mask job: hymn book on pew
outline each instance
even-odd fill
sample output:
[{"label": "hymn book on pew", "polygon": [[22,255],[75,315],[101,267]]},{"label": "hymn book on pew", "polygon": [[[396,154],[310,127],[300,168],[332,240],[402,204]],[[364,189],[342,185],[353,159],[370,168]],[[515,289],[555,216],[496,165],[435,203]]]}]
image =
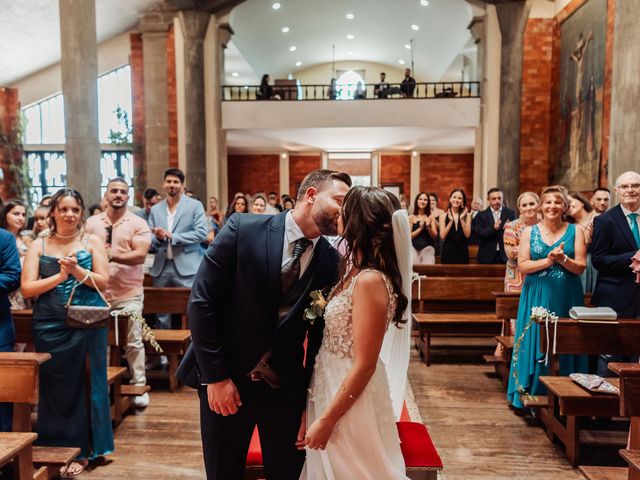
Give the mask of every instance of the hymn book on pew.
[{"label": "hymn book on pew", "polygon": [[599,323],[610,324],[612,323],[617,324],[617,315],[615,311],[608,307],[585,307],[577,306],[570,309],[569,314],[570,318],[574,319],[581,323]]}]

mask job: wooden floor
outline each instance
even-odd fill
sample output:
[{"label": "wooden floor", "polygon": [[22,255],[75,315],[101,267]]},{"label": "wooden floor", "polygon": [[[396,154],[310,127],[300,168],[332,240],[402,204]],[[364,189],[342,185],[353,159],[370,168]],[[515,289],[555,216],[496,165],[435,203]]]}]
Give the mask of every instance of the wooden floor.
[{"label": "wooden floor", "polygon": [[[493,370],[479,362],[479,354],[487,352],[487,340],[466,341],[466,350],[458,351],[455,357],[442,357],[437,347],[443,340],[434,338],[434,364],[427,368],[414,353],[410,367],[410,379],[422,419],[428,426],[432,437],[445,465],[441,478],[447,480],[559,480],[582,479],[581,475],[569,466],[559,446],[551,444],[540,427],[528,425],[532,419],[515,415],[508,407],[499,380],[490,375]],[[101,479],[127,478],[182,479],[204,479],[201,455],[197,395],[190,389],[184,388],[173,394],[163,390],[161,384],[152,393],[152,402],[148,408],[126,418],[116,432],[116,452],[108,457],[106,463],[82,475],[82,478]]]}]

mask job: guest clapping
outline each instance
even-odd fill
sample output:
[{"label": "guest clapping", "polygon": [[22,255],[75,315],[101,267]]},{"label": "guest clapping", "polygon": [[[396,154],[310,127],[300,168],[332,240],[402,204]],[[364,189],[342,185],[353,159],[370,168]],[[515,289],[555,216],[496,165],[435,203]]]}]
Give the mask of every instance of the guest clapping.
[{"label": "guest clapping", "polygon": [[435,240],[437,237],[437,220],[436,216],[432,214],[428,195],[423,191],[415,197],[413,214],[408,217],[412,227],[413,264],[425,264],[430,265],[435,264]]},{"label": "guest clapping", "polygon": [[506,264],[507,258],[504,248],[503,237],[504,227],[507,222],[515,219],[515,212],[503,205],[503,194],[500,189],[494,187],[489,190],[487,194],[487,199],[489,203],[489,207],[477,214],[473,221],[473,231],[475,236],[478,240],[479,247],[477,259],[480,264]]},{"label": "guest clapping", "polygon": [[455,189],[450,193],[448,208],[439,218],[439,230],[440,236],[443,241],[441,263],[446,264],[469,264],[469,259],[468,240],[471,234],[471,216],[466,206],[467,200],[464,190],[460,189]]}]

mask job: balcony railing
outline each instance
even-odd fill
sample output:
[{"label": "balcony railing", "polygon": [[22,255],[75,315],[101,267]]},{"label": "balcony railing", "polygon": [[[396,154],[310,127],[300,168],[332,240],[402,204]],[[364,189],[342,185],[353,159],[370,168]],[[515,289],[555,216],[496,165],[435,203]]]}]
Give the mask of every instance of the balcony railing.
[{"label": "balcony railing", "polygon": [[439,82],[435,83],[416,83],[412,90],[401,84],[385,84],[385,88],[379,88],[377,84],[344,84],[333,86],[327,84],[321,85],[275,85],[271,87],[270,98],[264,98],[268,96],[260,86],[232,86],[226,85],[222,87],[222,97],[224,101],[248,101],[267,100],[308,101],[331,100],[377,100],[400,99],[475,98],[480,97],[480,82]]}]

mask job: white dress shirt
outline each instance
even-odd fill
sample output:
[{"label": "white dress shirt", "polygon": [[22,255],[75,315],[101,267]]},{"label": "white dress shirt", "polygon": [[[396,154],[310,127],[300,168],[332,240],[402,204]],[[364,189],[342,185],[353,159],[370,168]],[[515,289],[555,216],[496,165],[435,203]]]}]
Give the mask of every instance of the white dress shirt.
[{"label": "white dress shirt", "polygon": [[[293,254],[294,242],[299,239],[304,237],[304,234],[293,218],[291,210],[286,214],[285,221],[285,225],[282,260],[281,267],[291,260]],[[307,248],[307,249],[300,259],[300,277],[303,275],[311,260],[313,254],[313,250],[320,238],[319,236],[311,240],[313,248]]]},{"label": "white dress shirt", "polygon": [[639,214],[636,218],[636,222],[639,226],[640,229],[640,208],[639,208],[634,211],[629,210],[624,207],[621,204],[620,206],[630,228],[632,228],[631,222],[631,218],[627,216],[632,213]]},{"label": "white dress shirt", "polygon": [[[501,208],[497,210],[491,209],[493,215],[494,221],[494,223],[500,220],[501,217],[502,207]],[[496,251],[499,251],[499,241],[496,246]]]}]

